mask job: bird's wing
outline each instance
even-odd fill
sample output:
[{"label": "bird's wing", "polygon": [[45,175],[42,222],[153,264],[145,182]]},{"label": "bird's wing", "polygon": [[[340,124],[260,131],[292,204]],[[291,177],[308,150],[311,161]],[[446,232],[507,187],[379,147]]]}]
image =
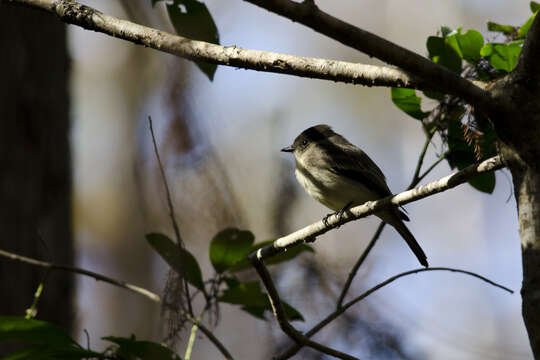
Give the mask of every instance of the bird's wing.
[{"label": "bird's wing", "polygon": [[385,177],[380,169],[371,159],[367,154],[357,147],[351,144],[347,144],[350,146],[340,147],[340,151],[332,151],[333,157],[332,155],[333,162],[332,171],[336,173],[347,177],[363,184],[381,197],[391,195],[391,192],[386,183]]}]

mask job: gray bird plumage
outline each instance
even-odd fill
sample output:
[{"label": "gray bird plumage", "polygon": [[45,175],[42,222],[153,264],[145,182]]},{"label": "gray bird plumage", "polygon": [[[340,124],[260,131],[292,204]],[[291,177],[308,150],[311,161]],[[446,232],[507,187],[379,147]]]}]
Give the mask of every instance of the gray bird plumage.
[{"label": "gray bird plumage", "polygon": [[[318,125],[309,128],[302,132],[294,141],[292,145],[281,150],[294,153],[296,163],[296,168],[295,172],[297,179],[304,189],[314,198],[329,208],[335,211],[341,210],[347,206],[354,206],[391,195],[384,174],[365,152],[348,141],[342,136],[336,133],[327,125]],[[407,216],[396,207],[376,214],[384,221],[394,227],[404,239],[423,266],[428,267],[426,255],[412,234],[402,221],[409,221]]]}]

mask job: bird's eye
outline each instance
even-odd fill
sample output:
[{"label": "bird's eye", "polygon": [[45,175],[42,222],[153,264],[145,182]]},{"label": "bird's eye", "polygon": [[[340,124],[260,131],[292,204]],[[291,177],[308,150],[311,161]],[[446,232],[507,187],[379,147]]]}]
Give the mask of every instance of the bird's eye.
[{"label": "bird's eye", "polygon": [[303,140],[302,142],[302,146],[306,146],[308,144],[308,140]]}]

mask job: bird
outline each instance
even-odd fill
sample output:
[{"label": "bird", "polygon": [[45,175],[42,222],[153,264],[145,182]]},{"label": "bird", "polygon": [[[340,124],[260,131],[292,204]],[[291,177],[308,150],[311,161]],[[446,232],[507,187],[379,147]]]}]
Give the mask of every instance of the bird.
[{"label": "bird", "polygon": [[[382,171],[364,151],[351,143],[341,135],[333,131],[331,127],[325,124],[320,124],[307,129],[297,136],[292,145],[285,147],[280,151],[293,153],[296,163],[295,176],[299,183],[309,195],[322,204],[342,216],[348,208],[392,195]],[[394,227],[404,240],[417,258],[421,265],[428,267],[427,257],[423,250],[403,221],[409,221],[408,216],[396,206],[374,213],[386,223]]]}]

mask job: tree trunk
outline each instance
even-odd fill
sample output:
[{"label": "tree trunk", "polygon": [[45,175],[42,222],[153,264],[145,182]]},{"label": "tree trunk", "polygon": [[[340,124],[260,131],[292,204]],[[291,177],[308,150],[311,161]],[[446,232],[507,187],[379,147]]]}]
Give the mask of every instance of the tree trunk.
[{"label": "tree trunk", "polygon": [[540,173],[535,169],[529,168],[527,169],[513,169],[512,172],[518,209],[519,224],[519,228],[521,240],[523,269],[523,280],[521,293],[522,297],[522,312],[531,345],[535,358],[540,358],[540,315],[540,220]]},{"label": "tree trunk", "polygon": [[[0,248],[27,256],[69,265],[73,263],[73,250],[71,208],[71,178],[68,109],[68,79],[69,67],[66,38],[66,26],[45,12],[0,2],[0,118],[2,123],[0,133]],[[38,312],[37,318],[53,322],[68,330],[72,329],[73,311],[73,277],[70,273],[60,272],[48,274],[42,269],[0,258],[0,311],[2,315],[14,315],[23,316],[32,303],[34,293],[40,282],[44,281],[44,291],[37,308]],[[0,354],[10,349],[5,346],[0,348]]]}]

